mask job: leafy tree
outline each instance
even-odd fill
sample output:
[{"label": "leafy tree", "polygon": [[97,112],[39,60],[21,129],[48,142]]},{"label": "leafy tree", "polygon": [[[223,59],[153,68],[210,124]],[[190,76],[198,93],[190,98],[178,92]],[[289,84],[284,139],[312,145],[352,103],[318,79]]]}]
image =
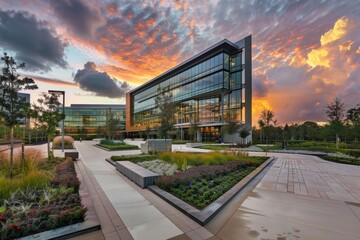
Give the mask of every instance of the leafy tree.
[{"label": "leafy tree", "polygon": [[336,97],[334,101],[329,103],[325,108],[325,110],[326,114],[329,119],[330,126],[332,130],[336,137],[336,148],[340,147],[339,146],[339,135],[340,133],[343,129],[343,121],[345,110],[345,105],[337,98]]},{"label": "leafy tree", "polygon": [[259,120],[258,121],[260,127],[263,133],[263,138],[265,137],[268,143],[269,136],[271,132],[272,128],[271,127],[274,122],[275,121],[276,121],[277,124],[277,120],[275,120],[274,120],[275,114],[274,112],[268,109],[263,109],[265,110],[261,111]]},{"label": "leafy tree", "polygon": [[[244,127],[240,130],[240,136],[242,139],[243,142],[250,134],[250,132],[248,128]],[[244,143],[247,144],[247,142]]]},{"label": "leafy tree", "polygon": [[38,104],[33,104],[33,108],[31,112],[32,117],[36,120],[35,125],[41,129],[45,130],[47,134],[47,144],[48,158],[49,160],[53,158],[53,153],[50,147],[50,142],[51,138],[54,133],[56,128],[61,120],[65,119],[65,115],[59,111],[61,104],[58,99],[58,95],[55,93],[42,93],[37,101]]},{"label": "leafy tree", "polygon": [[105,123],[106,133],[109,140],[114,139],[114,138],[116,134],[117,124],[118,120],[114,117],[114,113],[112,112],[111,108],[108,108],[106,111],[106,116]]},{"label": "leafy tree", "polygon": [[169,131],[173,130],[175,123],[175,114],[177,111],[176,104],[172,102],[172,93],[167,89],[166,89],[162,91],[160,89],[157,91],[161,92],[155,97],[155,104],[158,110],[158,116],[160,120],[160,126],[157,127],[157,131],[160,138],[167,138],[168,136]]},{"label": "leafy tree", "polygon": [[149,125],[148,125],[145,130],[146,137],[148,140],[151,132],[151,129]]},{"label": "leafy tree", "polygon": [[193,141],[196,141],[197,140],[197,136],[196,138],[197,134],[198,124],[196,122],[192,121],[191,120],[190,126],[188,132]]},{"label": "leafy tree", "polygon": [[235,140],[234,135],[239,132],[238,131],[240,127],[240,126],[237,122],[235,118],[229,115],[226,117],[226,121],[225,124],[222,128],[223,133],[228,134],[232,136],[232,142],[233,146],[235,144]]},{"label": "leafy tree", "polygon": [[352,125],[347,127],[352,129],[354,131],[350,131],[355,138],[355,140],[358,138],[360,138],[360,104],[357,104],[356,107],[349,109],[346,114],[346,120]]},{"label": "leafy tree", "polygon": [[10,153],[10,177],[12,177],[13,165],[14,132],[14,126],[20,123],[21,119],[25,118],[26,108],[29,108],[29,103],[26,103],[25,99],[18,96],[19,91],[26,90],[32,90],[38,88],[33,79],[27,77],[21,78],[17,71],[25,68],[25,63],[17,64],[15,60],[4,52],[4,56],[0,58],[4,65],[2,69],[2,75],[0,75],[0,86],[2,91],[0,98],[0,118],[3,122],[10,130],[10,140],[11,144]]},{"label": "leafy tree", "polygon": [[315,141],[316,138],[318,138],[320,130],[318,124],[315,122],[307,121],[302,124],[305,129],[305,137],[309,140]]}]

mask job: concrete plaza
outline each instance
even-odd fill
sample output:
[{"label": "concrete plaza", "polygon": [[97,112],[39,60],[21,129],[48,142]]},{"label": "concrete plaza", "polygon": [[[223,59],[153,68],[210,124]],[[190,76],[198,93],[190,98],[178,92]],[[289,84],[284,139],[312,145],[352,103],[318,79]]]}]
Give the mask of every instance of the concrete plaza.
[{"label": "concrete plaza", "polygon": [[[212,220],[204,228],[146,189],[142,189],[116,171],[114,167],[103,160],[112,155],[138,154],[139,150],[111,152],[104,151],[93,146],[94,142],[88,141],[74,143],[80,153],[80,163],[82,171],[88,175],[86,185],[90,184],[94,188],[91,194],[102,228],[104,239],[263,239],[360,239],[360,167],[340,164],[325,161],[313,156],[273,153],[277,157],[276,161],[256,187],[244,197],[236,197]],[[185,149],[185,145],[174,147]],[[252,153],[257,155],[265,153]]]}]

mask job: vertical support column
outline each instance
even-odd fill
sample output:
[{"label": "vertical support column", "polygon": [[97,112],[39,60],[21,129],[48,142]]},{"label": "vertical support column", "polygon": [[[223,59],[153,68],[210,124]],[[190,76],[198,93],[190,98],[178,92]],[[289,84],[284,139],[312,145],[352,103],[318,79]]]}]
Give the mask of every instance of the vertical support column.
[{"label": "vertical support column", "polygon": [[[222,90],[221,95],[221,119],[222,117],[221,122],[222,124],[221,129],[222,129],[224,121],[224,93]],[[224,134],[221,130],[221,143],[225,142],[224,141]]]},{"label": "vertical support column", "polygon": [[244,58],[244,62],[243,63],[245,66],[243,70],[244,71],[245,83],[245,105],[244,103],[245,111],[245,124],[250,130],[250,135],[248,138],[249,141],[252,141],[252,131],[251,133],[252,125],[252,36],[250,35],[235,43],[238,47],[243,49]]}]

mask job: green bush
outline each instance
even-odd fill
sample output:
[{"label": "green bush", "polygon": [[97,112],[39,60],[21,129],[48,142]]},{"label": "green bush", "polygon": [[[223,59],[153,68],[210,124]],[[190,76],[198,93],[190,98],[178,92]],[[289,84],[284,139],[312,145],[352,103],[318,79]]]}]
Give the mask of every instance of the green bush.
[{"label": "green bush", "polygon": [[204,208],[226,192],[227,191],[256,168],[262,162],[257,162],[256,164],[238,161],[232,161],[221,165],[205,165],[191,168],[186,171],[176,173],[171,176],[163,176],[157,179],[155,183],[157,186],[173,194],[194,206],[200,209]]},{"label": "green bush", "polygon": [[197,148],[212,150],[216,151],[227,150],[233,146],[227,145],[204,145],[200,147]]},{"label": "green bush", "polygon": [[130,161],[136,163],[146,161],[150,161],[155,160],[160,158],[156,155],[128,155],[126,156],[111,156],[111,160],[116,161]]},{"label": "green bush", "polygon": [[31,190],[36,190],[43,189],[49,186],[50,175],[43,172],[37,171],[32,171],[27,174],[22,176],[18,176],[11,179],[3,176],[0,176],[0,201],[9,197],[10,197],[11,193],[17,192],[17,191],[26,189]]},{"label": "green bush", "polygon": [[109,150],[127,150],[138,149],[138,146],[134,145],[124,144],[117,145],[113,145],[101,144],[100,142],[99,146],[106,148]]},{"label": "green bush", "polygon": [[171,164],[177,164],[179,171],[180,169],[187,170],[187,165],[191,166],[210,165],[222,165],[228,162],[233,161],[238,161],[249,162],[253,163],[259,160],[261,158],[247,156],[244,152],[224,153],[217,152],[205,153],[187,153],[183,152],[171,153],[167,152],[159,154],[159,158],[164,161]]},{"label": "green bush", "polygon": [[100,144],[106,145],[117,146],[121,145],[125,145],[125,143],[121,141],[115,141],[104,139],[100,141]]},{"label": "green bush", "polygon": [[339,163],[354,165],[360,165],[360,159],[348,158],[343,157],[339,157],[324,155],[326,156],[322,156],[321,158],[328,161]]}]

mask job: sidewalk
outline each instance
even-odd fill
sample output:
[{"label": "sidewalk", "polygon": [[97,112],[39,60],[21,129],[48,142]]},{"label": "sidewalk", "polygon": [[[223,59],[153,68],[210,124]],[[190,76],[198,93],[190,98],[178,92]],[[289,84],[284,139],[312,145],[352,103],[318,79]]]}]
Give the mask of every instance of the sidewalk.
[{"label": "sidewalk", "polygon": [[105,239],[167,239],[175,237],[174,239],[208,239],[214,235],[161,199],[156,196],[146,189],[142,189],[115,170],[115,168],[104,160],[112,155],[121,155],[138,154],[139,150],[108,152],[92,146],[95,143],[90,141],[75,142],[76,147],[79,151],[82,164],[81,171],[88,176],[87,184],[91,183],[95,187],[91,191],[91,198],[94,203],[102,228]]},{"label": "sidewalk", "polygon": [[277,156],[278,159],[257,186],[238,207],[234,213],[225,219],[214,218],[206,227],[221,239],[291,239],[325,239],[329,240],[348,239],[360,239],[360,167],[334,163],[322,160],[317,157],[291,154],[267,153]]}]

